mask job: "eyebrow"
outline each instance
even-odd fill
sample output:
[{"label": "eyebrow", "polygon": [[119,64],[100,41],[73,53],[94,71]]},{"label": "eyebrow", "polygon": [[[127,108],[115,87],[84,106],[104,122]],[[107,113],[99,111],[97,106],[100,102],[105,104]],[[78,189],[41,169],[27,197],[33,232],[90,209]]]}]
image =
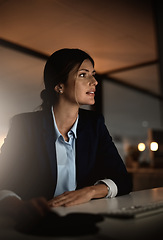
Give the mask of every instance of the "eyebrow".
[{"label": "eyebrow", "polygon": [[[83,70],[87,72],[89,72],[89,70],[87,69],[81,69],[78,71],[83,71]],[[95,69],[94,71],[93,69],[92,73],[96,73]]]}]

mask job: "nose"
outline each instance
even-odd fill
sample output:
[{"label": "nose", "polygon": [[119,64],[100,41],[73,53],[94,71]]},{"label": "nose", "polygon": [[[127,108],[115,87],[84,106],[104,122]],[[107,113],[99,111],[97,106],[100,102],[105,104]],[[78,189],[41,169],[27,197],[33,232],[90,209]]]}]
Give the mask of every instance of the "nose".
[{"label": "nose", "polygon": [[94,79],[96,78],[92,76],[90,80],[89,85],[97,86],[98,83],[96,79]]}]

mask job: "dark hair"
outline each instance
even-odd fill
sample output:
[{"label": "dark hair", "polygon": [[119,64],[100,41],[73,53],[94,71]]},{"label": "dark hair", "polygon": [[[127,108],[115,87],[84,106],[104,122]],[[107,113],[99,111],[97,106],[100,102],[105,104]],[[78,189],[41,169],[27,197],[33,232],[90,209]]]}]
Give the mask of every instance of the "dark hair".
[{"label": "dark hair", "polygon": [[40,95],[43,101],[41,107],[43,110],[48,109],[57,102],[58,98],[58,93],[54,90],[55,86],[61,83],[66,83],[69,74],[72,69],[77,66],[79,68],[82,63],[85,59],[89,59],[94,67],[94,60],[85,52],[79,49],[71,49],[65,48],[57,51],[52,54],[48,59],[45,65],[44,72],[44,82],[45,88],[41,93]]}]

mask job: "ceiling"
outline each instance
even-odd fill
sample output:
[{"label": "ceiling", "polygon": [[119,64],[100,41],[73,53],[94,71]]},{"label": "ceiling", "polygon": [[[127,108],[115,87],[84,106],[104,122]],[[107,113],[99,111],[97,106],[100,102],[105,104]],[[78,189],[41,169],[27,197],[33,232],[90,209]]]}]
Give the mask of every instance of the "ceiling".
[{"label": "ceiling", "polygon": [[[133,1],[127,0],[68,0],[15,0],[0,0],[0,32],[1,38],[31,49],[48,55],[60,48],[67,47],[73,48],[76,47],[86,50],[95,59],[96,65],[96,71],[100,73],[115,71],[111,76],[128,82],[128,83],[142,87],[159,94],[158,74],[157,65],[153,64],[142,68],[137,68],[133,70],[120,72],[116,74],[115,70],[153,61],[157,61],[156,40],[152,5],[150,0],[137,0]],[[147,84],[148,80],[150,84]]]},{"label": "ceiling", "polygon": [[[15,97],[21,94],[25,101],[31,93],[31,101],[40,102],[35,96],[43,87],[42,82],[42,75],[45,59],[31,56],[13,48],[15,45],[47,56],[56,50],[67,47],[70,48],[80,48],[88,52],[94,58],[96,71],[100,74],[105,74],[105,77],[111,78],[116,82],[121,82],[134,87],[140,90],[144,90],[157,97],[161,95],[158,63],[157,46],[157,42],[155,30],[155,24],[152,4],[150,0],[83,0],[12,0],[0,0],[0,35],[1,39],[0,54],[0,82],[1,86],[0,91],[1,96],[0,107],[7,116],[15,112],[13,109],[14,104],[21,105],[21,100]],[[5,118],[1,117],[1,125],[5,124]],[[4,43],[6,41],[10,43],[7,47]],[[19,89],[24,85],[24,91]]]}]

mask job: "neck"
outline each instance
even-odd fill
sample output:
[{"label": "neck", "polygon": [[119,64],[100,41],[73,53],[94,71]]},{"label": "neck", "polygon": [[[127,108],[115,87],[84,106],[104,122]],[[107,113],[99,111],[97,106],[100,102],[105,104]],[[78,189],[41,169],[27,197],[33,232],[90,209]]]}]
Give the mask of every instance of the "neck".
[{"label": "neck", "polygon": [[72,105],[70,106],[67,105],[69,104],[63,104],[59,103],[53,107],[53,109],[57,126],[61,134],[66,138],[68,132],[71,128],[75,122],[78,116],[78,113],[79,107],[77,106],[72,107]]}]

